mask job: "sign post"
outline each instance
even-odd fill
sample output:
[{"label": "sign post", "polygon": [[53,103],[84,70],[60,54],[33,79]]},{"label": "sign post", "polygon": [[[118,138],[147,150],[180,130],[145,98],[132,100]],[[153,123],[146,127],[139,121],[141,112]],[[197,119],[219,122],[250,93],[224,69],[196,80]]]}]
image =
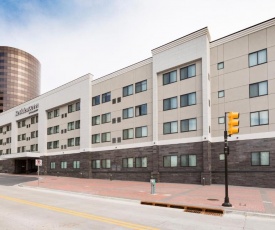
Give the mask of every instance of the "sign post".
[{"label": "sign post", "polygon": [[38,172],[37,170],[38,176],[38,188],[39,186],[39,182],[40,178],[39,177],[39,167],[42,166],[42,160],[41,159],[37,159],[35,160],[35,164],[38,168]]}]

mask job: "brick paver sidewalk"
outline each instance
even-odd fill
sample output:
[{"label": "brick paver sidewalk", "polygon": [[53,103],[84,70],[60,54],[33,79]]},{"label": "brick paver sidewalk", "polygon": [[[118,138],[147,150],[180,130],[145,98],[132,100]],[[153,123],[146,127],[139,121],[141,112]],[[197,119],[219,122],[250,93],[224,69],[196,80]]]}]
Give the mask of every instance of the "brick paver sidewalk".
[{"label": "brick paver sidewalk", "polygon": [[[249,187],[229,186],[229,193],[230,203],[234,206],[231,208],[225,208],[221,206],[224,200],[224,185],[216,185],[206,186],[189,184],[159,183],[156,184],[156,194],[152,195],[151,192],[151,187],[149,182],[144,182],[122,181],[116,180],[112,181],[108,180],[92,179],[84,179],[65,177],[41,176],[39,186],[43,188],[68,191],[103,196],[130,199],[142,201],[161,202],[165,203],[216,208],[223,208],[227,210],[233,210],[249,212],[254,212],[275,215],[275,189]],[[24,183],[25,186],[38,187],[38,181],[33,181],[31,182]]]}]

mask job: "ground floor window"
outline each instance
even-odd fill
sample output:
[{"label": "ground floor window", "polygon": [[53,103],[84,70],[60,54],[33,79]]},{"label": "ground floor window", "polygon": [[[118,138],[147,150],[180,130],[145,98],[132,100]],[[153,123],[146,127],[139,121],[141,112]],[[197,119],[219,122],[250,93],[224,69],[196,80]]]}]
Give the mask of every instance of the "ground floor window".
[{"label": "ground floor window", "polygon": [[269,166],[270,164],[269,152],[252,152],[251,155],[251,165],[254,166]]},{"label": "ground floor window", "polygon": [[66,169],[67,167],[67,162],[61,162],[61,169]]},{"label": "ground floor window", "polygon": [[80,168],[80,161],[73,161],[73,168],[78,169],[76,168]]},{"label": "ground floor window", "polygon": [[111,160],[109,159],[105,159],[101,160],[101,162],[102,168],[110,168],[111,166]]},{"label": "ground floor window", "polygon": [[126,158],[122,159],[123,168],[132,168],[133,166],[133,158]]},{"label": "ground floor window", "polygon": [[95,169],[100,169],[100,160],[93,160],[92,163],[92,168]]},{"label": "ground floor window", "polygon": [[50,164],[50,168],[53,169],[55,169],[55,162],[51,162]]},{"label": "ground floor window", "polygon": [[136,159],[135,157],[135,162],[136,168],[146,168],[147,166],[147,157],[137,157]]},{"label": "ground floor window", "polygon": [[163,159],[163,166],[166,167],[177,167],[177,156],[164,156]]},{"label": "ground floor window", "polygon": [[197,166],[197,162],[196,155],[181,155],[181,166],[186,167],[193,167]]}]

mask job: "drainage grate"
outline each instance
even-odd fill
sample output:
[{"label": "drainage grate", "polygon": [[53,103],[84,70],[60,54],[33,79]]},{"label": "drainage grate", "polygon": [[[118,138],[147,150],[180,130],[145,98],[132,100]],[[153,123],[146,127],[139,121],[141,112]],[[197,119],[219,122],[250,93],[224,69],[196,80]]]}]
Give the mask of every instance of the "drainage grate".
[{"label": "drainage grate", "polygon": [[193,213],[209,215],[216,216],[221,216],[224,214],[224,210],[222,209],[207,208],[203,207],[188,206],[184,205],[180,205],[164,203],[155,202],[141,201],[141,204],[144,205],[149,205],[162,207],[166,207],[173,208],[182,209],[186,212]]}]

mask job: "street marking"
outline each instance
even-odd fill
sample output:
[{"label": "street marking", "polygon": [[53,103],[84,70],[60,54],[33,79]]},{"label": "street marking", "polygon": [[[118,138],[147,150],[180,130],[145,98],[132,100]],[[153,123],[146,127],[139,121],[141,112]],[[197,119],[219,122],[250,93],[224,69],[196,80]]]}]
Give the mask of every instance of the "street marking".
[{"label": "street marking", "polygon": [[147,226],[122,221],[110,218],[99,216],[81,212],[79,212],[67,209],[52,206],[34,202],[29,201],[11,197],[2,195],[0,195],[0,198],[11,201],[23,204],[41,208],[49,210],[67,214],[75,216],[93,220],[110,224],[116,225],[127,228],[131,229],[140,230],[158,230],[158,228],[155,228]]}]

